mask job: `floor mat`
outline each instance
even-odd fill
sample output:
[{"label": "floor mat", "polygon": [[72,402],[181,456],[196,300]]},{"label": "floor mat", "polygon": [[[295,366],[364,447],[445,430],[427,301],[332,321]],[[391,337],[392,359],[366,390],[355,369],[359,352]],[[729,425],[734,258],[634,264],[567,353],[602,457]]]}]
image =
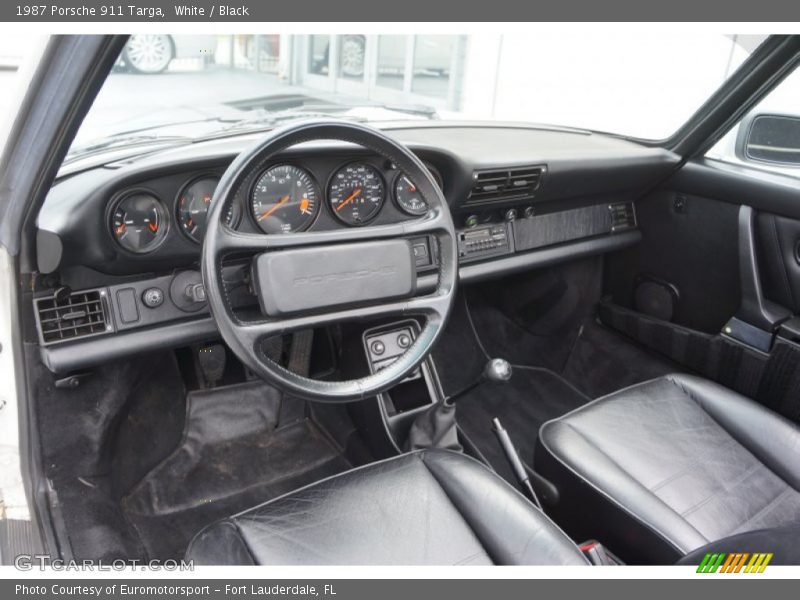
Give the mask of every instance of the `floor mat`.
[{"label": "floor mat", "polygon": [[141,539],[149,557],[161,559],[182,557],[188,542],[201,529],[212,522],[251,507],[325,477],[347,470],[350,464],[311,420],[304,418],[277,427],[282,399],[279,392],[259,381],[222,390],[193,392],[187,399],[187,424],[181,444],[172,454],[148,474],[122,501],[123,511]]},{"label": "floor mat", "polygon": [[683,367],[645,348],[634,343],[617,333],[592,319],[588,319],[582,328],[563,371],[562,376],[591,398],[596,398],[635,384],[672,373],[685,372]]},{"label": "floor mat", "polygon": [[546,421],[564,414],[586,403],[589,399],[556,374],[547,370],[537,368],[515,367],[512,379],[505,384],[487,383],[475,389],[457,402],[457,419],[462,430],[477,447],[495,470],[506,479],[516,485],[516,481],[513,476],[491,426],[492,419],[498,417],[508,433],[525,464],[532,465],[534,448],[540,426]]}]

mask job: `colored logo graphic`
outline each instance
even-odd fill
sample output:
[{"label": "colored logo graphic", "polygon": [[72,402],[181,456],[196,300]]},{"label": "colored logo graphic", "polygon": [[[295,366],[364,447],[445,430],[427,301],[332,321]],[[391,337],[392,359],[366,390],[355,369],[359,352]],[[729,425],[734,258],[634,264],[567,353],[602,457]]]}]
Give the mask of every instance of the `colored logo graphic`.
[{"label": "colored logo graphic", "polygon": [[773,553],[707,553],[704,557],[697,569],[696,573],[763,573],[773,557]]}]

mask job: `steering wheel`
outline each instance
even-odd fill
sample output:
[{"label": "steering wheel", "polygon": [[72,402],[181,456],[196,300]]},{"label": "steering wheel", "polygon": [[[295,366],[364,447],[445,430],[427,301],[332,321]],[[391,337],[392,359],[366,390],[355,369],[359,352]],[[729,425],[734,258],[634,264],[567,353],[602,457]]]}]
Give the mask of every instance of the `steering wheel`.
[{"label": "steering wheel", "polygon": [[[457,246],[454,225],[443,194],[423,163],[404,146],[371,126],[331,120],[312,120],[294,123],[270,132],[265,138],[238,156],[224,173],[212,199],[202,253],[202,276],[209,308],[223,338],[234,354],[258,376],[288,393],[313,401],[346,402],[373,396],[396,385],[421,364],[439,338],[453,305],[457,278]],[[296,144],[320,140],[336,140],[356,144],[387,158],[414,183],[429,209],[426,215],[398,223],[313,232],[277,234],[254,234],[236,231],[223,219],[228,207],[254,172],[266,167],[276,154]],[[317,381],[290,371],[270,359],[262,349],[264,338],[349,320],[375,319],[392,316],[421,316],[425,321],[410,348],[390,365],[363,378],[343,381]],[[251,284],[261,307],[259,318],[248,319],[234,313],[229,292],[222,275],[222,258],[234,255],[251,257]],[[416,293],[416,267],[410,237],[429,236],[438,277],[434,291],[420,295]],[[342,265],[358,265],[343,271]]]}]

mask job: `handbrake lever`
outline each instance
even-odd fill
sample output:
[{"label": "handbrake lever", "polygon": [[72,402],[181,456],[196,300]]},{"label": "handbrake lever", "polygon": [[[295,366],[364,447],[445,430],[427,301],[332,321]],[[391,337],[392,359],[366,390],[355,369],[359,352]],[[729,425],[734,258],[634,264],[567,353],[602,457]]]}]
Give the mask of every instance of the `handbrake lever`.
[{"label": "handbrake lever", "polygon": [[521,460],[518,453],[511,440],[510,437],[498,418],[492,419],[492,428],[497,437],[501,447],[519,483],[528,494],[530,498],[538,508],[542,508],[538,498],[530,482],[530,477]]}]

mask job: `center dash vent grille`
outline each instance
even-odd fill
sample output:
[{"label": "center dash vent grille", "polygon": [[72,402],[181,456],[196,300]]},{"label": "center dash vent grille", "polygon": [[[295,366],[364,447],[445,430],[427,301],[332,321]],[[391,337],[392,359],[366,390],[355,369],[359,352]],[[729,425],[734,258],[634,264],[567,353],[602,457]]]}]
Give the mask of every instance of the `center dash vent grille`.
[{"label": "center dash vent grille", "polygon": [[35,299],[36,316],[42,343],[48,344],[101,334],[110,330],[105,290],[90,290],[79,292],[74,292],[58,299],[54,296]]},{"label": "center dash vent grille", "polygon": [[487,204],[512,201],[532,199],[539,188],[546,169],[545,165],[510,169],[478,171],[474,173],[472,189],[466,201],[467,205]]}]

